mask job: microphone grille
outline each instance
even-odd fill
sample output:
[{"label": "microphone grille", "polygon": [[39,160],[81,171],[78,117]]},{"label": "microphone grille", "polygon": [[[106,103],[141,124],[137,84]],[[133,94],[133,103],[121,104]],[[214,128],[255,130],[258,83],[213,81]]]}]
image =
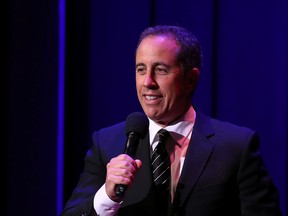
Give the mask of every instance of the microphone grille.
[{"label": "microphone grille", "polygon": [[149,121],[145,114],[141,112],[134,112],[127,116],[126,121],[126,132],[127,136],[130,132],[134,132],[136,133],[142,138],[144,137],[148,129],[149,125]]}]

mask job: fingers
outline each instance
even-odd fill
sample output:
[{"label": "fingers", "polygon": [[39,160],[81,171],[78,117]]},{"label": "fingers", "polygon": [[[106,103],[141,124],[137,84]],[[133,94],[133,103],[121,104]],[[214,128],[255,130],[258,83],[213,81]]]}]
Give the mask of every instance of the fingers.
[{"label": "fingers", "polygon": [[111,199],[115,201],[119,201],[119,197],[116,196],[115,189],[116,185],[120,184],[124,185],[128,187],[133,183],[135,175],[138,169],[142,166],[142,162],[140,160],[136,160],[132,159],[129,155],[125,154],[121,154],[121,155],[111,159],[109,163],[107,164],[106,185],[106,192],[107,194],[110,198]]},{"label": "fingers", "polygon": [[132,158],[127,155],[119,155],[118,157],[111,159],[111,160],[107,165],[107,180],[112,182],[116,184],[122,184],[129,185],[133,179],[137,168],[137,164],[136,163]]}]

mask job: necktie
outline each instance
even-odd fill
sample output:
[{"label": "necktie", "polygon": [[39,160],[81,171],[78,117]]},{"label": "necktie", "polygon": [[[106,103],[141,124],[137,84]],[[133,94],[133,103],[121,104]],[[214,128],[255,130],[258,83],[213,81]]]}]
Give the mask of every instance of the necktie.
[{"label": "necktie", "polygon": [[169,136],[169,132],[167,130],[161,129],[158,133],[159,141],[152,155],[152,165],[153,179],[156,187],[169,187],[170,177],[170,161],[168,153],[166,149],[165,142],[168,136]]},{"label": "necktie", "polygon": [[169,136],[170,135],[168,131],[163,129],[162,129],[158,132],[159,140],[158,144],[152,154],[152,170],[154,183],[157,196],[157,207],[158,211],[157,215],[166,215],[170,204],[170,159],[168,153],[166,149],[165,142]]}]

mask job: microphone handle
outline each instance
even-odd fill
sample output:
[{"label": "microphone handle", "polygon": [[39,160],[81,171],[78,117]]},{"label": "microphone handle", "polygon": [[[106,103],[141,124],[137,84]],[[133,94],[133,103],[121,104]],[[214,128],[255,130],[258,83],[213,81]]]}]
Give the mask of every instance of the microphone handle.
[{"label": "microphone handle", "polygon": [[127,187],[126,185],[118,184],[117,186],[116,184],[115,193],[116,191],[116,196],[119,197],[123,197]]}]

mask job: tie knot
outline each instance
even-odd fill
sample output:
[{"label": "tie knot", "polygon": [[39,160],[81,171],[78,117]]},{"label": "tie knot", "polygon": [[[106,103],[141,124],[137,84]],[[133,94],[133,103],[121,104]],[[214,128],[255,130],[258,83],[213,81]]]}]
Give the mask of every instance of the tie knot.
[{"label": "tie knot", "polygon": [[169,136],[169,132],[165,129],[160,129],[157,134],[158,134],[159,143],[161,143],[165,142],[165,141],[168,137]]},{"label": "tie knot", "polygon": [[155,150],[156,151],[159,153],[164,152],[162,151],[166,151],[166,144],[165,144],[170,134],[167,130],[163,129],[161,129],[157,132],[158,136],[158,143]]}]

